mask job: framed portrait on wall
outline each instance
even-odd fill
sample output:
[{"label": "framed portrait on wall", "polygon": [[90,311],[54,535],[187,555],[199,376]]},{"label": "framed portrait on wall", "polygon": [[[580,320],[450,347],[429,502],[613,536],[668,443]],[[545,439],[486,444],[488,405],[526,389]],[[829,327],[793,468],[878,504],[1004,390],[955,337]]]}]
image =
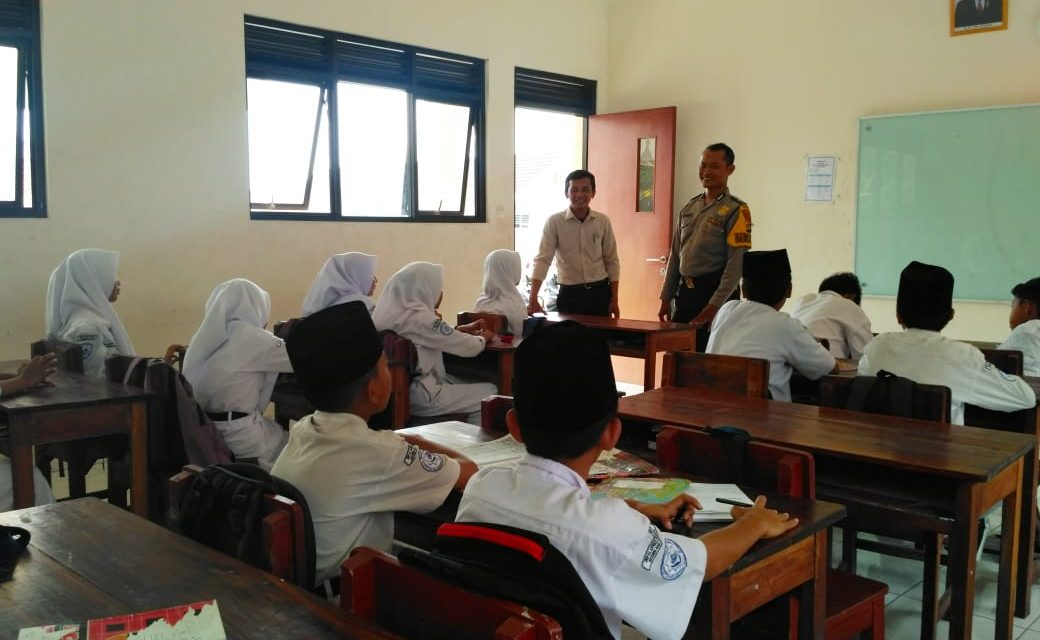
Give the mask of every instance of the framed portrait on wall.
[{"label": "framed portrait on wall", "polygon": [[950,0],[950,32],[952,36],[1007,29],[1008,21],[1008,5],[1011,0]]}]

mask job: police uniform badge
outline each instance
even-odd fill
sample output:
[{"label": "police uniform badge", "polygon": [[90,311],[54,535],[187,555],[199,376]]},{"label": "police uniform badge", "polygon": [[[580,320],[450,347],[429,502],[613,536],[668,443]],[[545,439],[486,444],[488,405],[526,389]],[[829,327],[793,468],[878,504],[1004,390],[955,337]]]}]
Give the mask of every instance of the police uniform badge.
[{"label": "police uniform badge", "polygon": [[751,248],[751,232],[752,224],[750,210],[747,204],[742,204],[738,211],[737,219],[730,231],[727,238],[727,244],[733,248]]},{"label": "police uniform badge", "polygon": [[725,216],[729,213],[731,209],[728,205],[723,205],[719,207],[717,211],[717,215],[721,216]]},{"label": "police uniform badge", "polygon": [[660,572],[663,579],[670,581],[674,580],[682,576],[687,566],[687,559],[685,553],[677,543],[670,539],[665,539],[663,548],[660,568]]},{"label": "police uniform badge", "polygon": [[420,454],[420,463],[423,469],[428,472],[436,472],[441,470],[444,465],[444,457],[440,454],[430,452],[423,450]]}]

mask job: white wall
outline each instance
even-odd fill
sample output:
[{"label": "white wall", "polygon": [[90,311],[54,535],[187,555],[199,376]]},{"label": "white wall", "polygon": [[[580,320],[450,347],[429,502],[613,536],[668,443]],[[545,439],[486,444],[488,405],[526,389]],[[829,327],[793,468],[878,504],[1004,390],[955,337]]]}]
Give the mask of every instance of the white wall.
[{"label": "white wall", "polygon": [[[866,115],[1040,102],[1037,64],[1040,59],[1040,2],[1024,0],[1011,1],[1008,31],[949,37],[949,6],[946,0],[873,0],[864,3],[845,0],[749,0],[720,2],[703,0],[613,0],[610,5],[609,89],[606,99],[613,111],[669,105],[678,105],[676,184],[677,206],[699,190],[697,164],[701,148],[714,141],[725,141],[735,148],[737,170],[729,183],[734,193],[750,202],[754,221],[754,244],[757,249],[788,248],[793,263],[795,296],[813,290],[829,272],[853,269],[858,117]],[[952,337],[999,340],[1007,335],[1007,304],[955,304],[957,315],[945,332]],[[834,203],[804,203],[804,162],[808,155],[834,155],[839,159]],[[878,331],[895,330],[894,300],[865,300],[864,305]],[[1040,235],[1039,227],[1023,231]]]},{"label": "white wall", "polygon": [[[43,299],[49,273],[68,252],[88,246],[120,250],[123,293],[117,307],[141,354],[161,354],[167,344],[189,339],[200,321],[203,304],[215,283],[236,276],[251,278],[272,294],[274,319],[295,316],[313,276],[329,254],[358,249],[381,256],[377,275],[382,283],[405,262],[425,259],[444,263],[446,272],[444,311],[449,314],[469,307],[480,291],[482,257],[491,249],[513,246],[513,67],[520,66],[606,80],[606,4],[599,0],[494,0],[42,0],[42,18],[48,218],[44,220],[0,220],[0,301],[0,358],[25,357],[30,341],[43,335]],[[249,221],[243,18],[245,13],[454,52],[488,60],[487,195],[487,224],[403,224]]]}]

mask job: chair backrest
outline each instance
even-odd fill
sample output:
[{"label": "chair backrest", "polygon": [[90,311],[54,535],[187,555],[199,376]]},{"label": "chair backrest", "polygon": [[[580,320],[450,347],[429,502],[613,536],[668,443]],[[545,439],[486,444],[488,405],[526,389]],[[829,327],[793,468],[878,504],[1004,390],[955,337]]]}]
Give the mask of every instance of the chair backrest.
[{"label": "chair backrest", "polygon": [[[982,408],[974,405],[966,404],[964,410],[964,421],[966,425],[985,428],[1016,432],[1033,433],[1037,432],[1038,412],[1038,407],[1010,412],[1005,412]],[[980,348],[987,362],[991,363],[1003,372],[1012,375],[1023,376],[1024,357],[1022,351]]]},{"label": "chair backrest", "polygon": [[56,365],[59,370],[80,373],[84,373],[83,351],[79,344],[59,340],[45,339],[36,341],[31,344],[31,357],[49,354],[55,354],[57,360]]},{"label": "chair backrest", "polygon": [[[951,390],[944,386],[916,383],[911,399],[911,415],[905,417],[946,423],[950,422]],[[874,380],[874,376],[859,376],[852,378],[837,376],[824,376],[820,382],[820,407],[846,408],[856,380],[862,378]],[[863,411],[871,412],[870,407],[863,407]],[[866,384],[865,381],[858,384]]]},{"label": "chair backrest", "polygon": [[[256,465],[234,463],[203,468],[196,465],[188,465],[168,480],[169,506],[167,513],[167,526],[213,548],[251,563],[299,586],[309,589],[314,586],[315,568],[315,546],[313,524],[305,498],[292,484],[271,475]],[[244,528],[236,534],[227,531]]]},{"label": "chair backrest", "polygon": [[344,610],[396,633],[411,638],[451,638],[459,640],[510,639],[540,640],[563,639],[563,633],[559,624],[548,616],[516,603],[470,591],[414,566],[405,565],[391,555],[366,547],[355,548],[342,566],[340,605]]},{"label": "chair backrest", "polygon": [[505,332],[508,325],[508,321],[505,315],[486,312],[467,311],[457,313],[457,325],[468,324],[480,320],[484,320],[486,329],[497,334]]},{"label": "chair backrest", "polygon": [[733,470],[725,449],[725,440],[705,431],[663,426],[657,438],[657,456],[662,475],[678,472],[689,474],[712,481],[735,482],[737,473],[742,476],[739,484],[796,497],[815,498],[815,466],[813,456],[808,452],[756,441],[748,441],[745,446],[743,458],[743,469]]},{"label": "chair backrest", "polygon": [[684,351],[665,353],[662,377],[662,386],[671,386],[697,388],[706,388],[715,391],[751,397],[768,398],[769,376],[769,362],[763,359]]},{"label": "chair backrest", "polygon": [[391,393],[387,409],[370,419],[370,425],[377,428],[385,428],[398,429],[407,426],[410,418],[410,403],[409,399],[410,387],[418,359],[416,348],[412,342],[392,331],[386,330],[380,332],[391,378]]},{"label": "chair backrest", "polygon": [[513,408],[513,400],[512,396],[499,395],[492,395],[485,398],[481,401],[481,429],[493,432],[507,432],[506,419],[506,415],[509,410]]},{"label": "chair backrest", "polygon": [[1003,372],[1008,374],[1022,376],[1024,369],[1024,356],[1022,352],[1018,350],[1007,350],[984,348],[980,350],[983,354],[987,362],[991,363]]}]

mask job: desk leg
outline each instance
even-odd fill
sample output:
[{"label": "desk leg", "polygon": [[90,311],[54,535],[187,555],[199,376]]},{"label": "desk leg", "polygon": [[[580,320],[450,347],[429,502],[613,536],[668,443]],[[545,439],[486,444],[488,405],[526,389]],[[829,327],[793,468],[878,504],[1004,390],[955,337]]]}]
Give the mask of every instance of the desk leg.
[{"label": "desk leg", "polygon": [[657,342],[655,334],[651,333],[646,336],[645,343],[645,349],[643,357],[644,363],[644,390],[647,391],[654,389],[656,384],[656,364]]},{"label": "desk leg", "polygon": [[951,535],[948,571],[952,595],[949,613],[950,627],[949,640],[970,640],[973,614],[974,580],[976,568],[975,557],[978,539],[977,522],[980,515],[979,503],[981,498],[981,489],[978,483],[961,483],[957,489],[954,528]]},{"label": "desk leg", "polygon": [[130,404],[130,440],[132,460],[132,475],[131,492],[132,508],[135,514],[148,518],[147,465],[147,400],[138,400]]},{"label": "desk leg", "polygon": [[1036,520],[1037,516],[1036,497],[1038,480],[1037,475],[1037,452],[1033,450],[1024,456],[1023,461],[1019,522],[1018,559],[1018,567],[1015,612],[1016,617],[1025,618],[1030,614],[1030,596],[1031,586],[1037,578],[1034,563],[1034,547],[1036,539]]},{"label": "desk leg", "polygon": [[498,370],[499,384],[499,393],[502,395],[512,395],[512,386],[514,367],[514,350],[509,350],[511,351],[499,353],[498,359],[499,371]]},{"label": "desk leg", "polygon": [[[1000,563],[998,578],[998,590],[996,606],[995,638],[1011,638],[1013,630],[1013,609],[1017,607],[1016,596],[1016,577],[1019,560],[1020,532],[1019,525],[1024,515],[1021,509],[1020,495],[1022,491],[1022,459],[1016,465],[1017,469],[1013,491],[1004,497],[1002,504],[1002,530],[1010,533],[1001,536]],[[1032,451],[1027,453],[1025,457],[1036,458]],[[1028,602],[1028,590],[1026,599]]]},{"label": "desk leg", "polygon": [[14,509],[21,509],[33,506],[34,502],[34,470],[33,448],[30,435],[31,428],[30,419],[26,416],[16,414],[9,417],[8,431],[11,444],[11,450]]},{"label": "desk leg", "polygon": [[828,534],[826,529],[815,534],[815,549],[813,578],[799,588],[798,638],[812,638],[816,640],[824,640],[826,628],[826,577],[828,568],[829,552]]}]

